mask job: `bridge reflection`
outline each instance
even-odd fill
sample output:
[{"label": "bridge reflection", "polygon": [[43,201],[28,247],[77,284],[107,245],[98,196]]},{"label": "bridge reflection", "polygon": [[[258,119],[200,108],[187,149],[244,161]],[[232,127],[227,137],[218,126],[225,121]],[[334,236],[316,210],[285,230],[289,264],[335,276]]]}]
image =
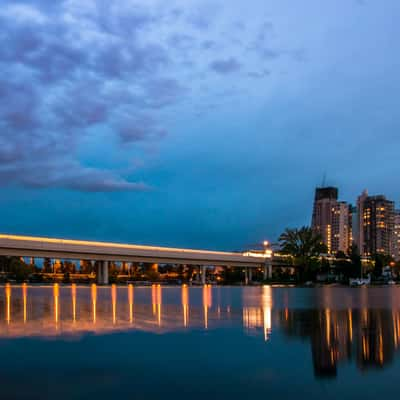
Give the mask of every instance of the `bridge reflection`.
[{"label": "bridge reflection", "polygon": [[[174,295],[180,290],[181,304],[163,304],[163,291],[171,292],[171,288],[164,288],[159,285],[153,285],[149,288],[135,288],[131,285],[124,287],[100,287],[94,284],[89,287],[80,287],[74,284],[70,286],[62,286],[56,285],[44,287],[29,287],[25,284],[21,286],[15,286],[5,285],[4,290],[4,297],[0,295],[0,337],[46,336],[76,334],[88,332],[99,333],[105,333],[117,330],[133,329],[155,332],[165,332],[173,330],[189,328],[200,328],[207,329],[211,319],[215,328],[219,325],[215,321],[223,321],[224,317],[220,310],[213,309],[212,294],[212,288],[209,284],[195,291],[201,290],[201,305],[190,305],[190,289],[185,285],[178,289],[173,287]],[[140,293],[140,300],[136,305],[134,300],[136,293]]]},{"label": "bridge reflection", "polygon": [[348,299],[341,298],[340,306],[332,291],[316,291],[312,301],[316,308],[297,308],[293,306],[298,299],[290,299],[292,292],[287,290],[277,291],[269,286],[254,288],[225,290],[221,296],[221,289],[209,285],[193,288],[186,286],[171,288],[158,285],[139,288],[130,285],[126,287],[62,286],[56,285],[47,287],[13,286],[7,285],[0,292],[0,338],[49,337],[95,334],[106,334],[118,331],[135,330],[156,333],[163,333],[175,331],[216,329],[241,326],[246,335],[258,337],[272,345],[275,333],[288,340],[295,339],[308,340],[312,356],[314,372],[317,377],[335,377],[339,363],[353,361],[360,369],[380,368],[390,364],[397,356],[400,345],[400,328],[399,291],[393,291],[385,301],[386,307],[375,307],[367,291],[353,291],[357,297],[357,307]]}]

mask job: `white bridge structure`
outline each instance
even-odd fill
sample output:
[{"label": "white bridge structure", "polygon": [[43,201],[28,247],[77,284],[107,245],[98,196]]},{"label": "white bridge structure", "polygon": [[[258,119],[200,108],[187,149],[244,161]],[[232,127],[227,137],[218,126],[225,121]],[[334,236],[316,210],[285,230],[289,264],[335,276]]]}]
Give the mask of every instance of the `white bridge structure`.
[{"label": "white bridge structure", "polygon": [[251,278],[251,272],[253,268],[263,268],[265,278],[271,277],[271,252],[227,252],[151,246],[117,243],[36,237],[0,234],[0,255],[7,256],[30,257],[98,261],[97,280],[99,284],[109,284],[108,272],[109,262],[143,262],[157,264],[175,264],[194,265],[202,267],[202,283],[205,283],[205,271],[207,266],[246,267],[246,281]]}]

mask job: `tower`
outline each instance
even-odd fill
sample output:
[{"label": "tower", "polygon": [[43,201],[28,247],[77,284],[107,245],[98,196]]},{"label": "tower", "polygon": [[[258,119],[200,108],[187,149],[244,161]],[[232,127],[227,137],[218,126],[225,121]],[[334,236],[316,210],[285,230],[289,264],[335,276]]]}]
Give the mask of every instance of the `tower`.
[{"label": "tower", "polygon": [[369,196],[365,190],[362,195],[358,198],[357,206],[358,224],[358,233],[357,242],[359,249],[361,255],[367,257],[374,256],[375,254],[394,255],[395,247],[394,235],[395,215],[394,202],[386,199],[384,195]]},{"label": "tower", "polygon": [[323,242],[327,247],[329,254],[334,254],[340,251],[346,253],[350,246],[349,239],[351,236],[351,215],[349,205],[345,202],[338,202],[338,189],[334,187],[320,187],[316,188],[313,208],[312,223],[311,225],[314,232],[321,235]]}]

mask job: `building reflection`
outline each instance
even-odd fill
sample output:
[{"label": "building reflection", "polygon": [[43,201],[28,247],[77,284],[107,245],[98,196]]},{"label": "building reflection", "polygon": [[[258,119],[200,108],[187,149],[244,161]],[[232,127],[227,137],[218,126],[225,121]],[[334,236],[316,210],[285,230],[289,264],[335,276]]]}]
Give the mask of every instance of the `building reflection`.
[{"label": "building reflection", "polygon": [[213,329],[242,326],[245,333],[265,341],[267,346],[274,346],[274,333],[288,340],[298,339],[310,346],[314,373],[317,378],[336,378],[341,363],[352,362],[361,370],[385,367],[393,362],[400,347],[400,308],[396,308],[397,298],[387,307],[372,307],[366,291],[361,292],[357,307],[343,299],[338,307],[330,291],[321,291],[312,300],[318,308],[296,307],[286,291],[279,299],[271,286],[255,287],[239,291],[240,301],[221,296],[220,289],[209,285],[193,288],[186,286],[171,288],[155,285],[151,287],[134,288],[131,284],[125,287],[71,286],[30,287],[25,284],[21,286],[6,285],[0,292],[0,338],[26,337],[30,336],[47,337],[63,335],[83,335],[87,333],[105,334],[117,331],[132,330],[160,333],[191,329]]},{"label": "building reflection", "polygon": [[320,377],[336,377],[338,364],[345,361],[355,361],[360,370],[372,368],[381,368],[393,361],[395,353],[398,349],[400,336],[399,324],[400,320],[400,310],[377,309],[367,310],[363,309],[347,310],[336,310],[324,309],[322,310],[296,310],[280,312],[280,326],[285,333],[290,336],[297,336],[310,339],[313,364],[315,376]]}]

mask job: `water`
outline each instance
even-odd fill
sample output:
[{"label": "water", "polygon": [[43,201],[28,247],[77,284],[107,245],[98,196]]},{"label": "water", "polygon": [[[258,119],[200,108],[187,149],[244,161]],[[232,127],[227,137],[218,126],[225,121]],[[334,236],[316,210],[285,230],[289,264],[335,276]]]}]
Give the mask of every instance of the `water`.
[{"label": "water", "polygon": [[400,288],[323,288],[311,289],[258,287],[238,288],[216,287],[99,287],[53,286],[45,287],[14,286],[0,288],[0,369],[1,399],[201,399],[308,398],[374,399],[378,397],[396,395],[400,373]]}]

